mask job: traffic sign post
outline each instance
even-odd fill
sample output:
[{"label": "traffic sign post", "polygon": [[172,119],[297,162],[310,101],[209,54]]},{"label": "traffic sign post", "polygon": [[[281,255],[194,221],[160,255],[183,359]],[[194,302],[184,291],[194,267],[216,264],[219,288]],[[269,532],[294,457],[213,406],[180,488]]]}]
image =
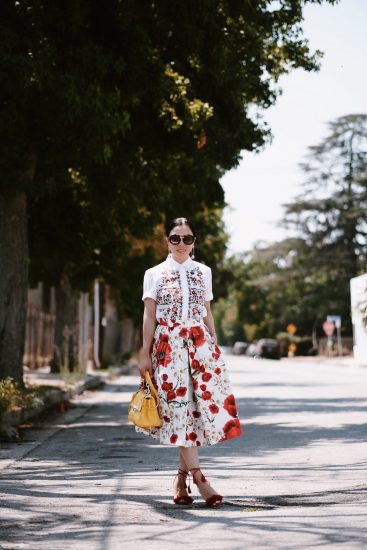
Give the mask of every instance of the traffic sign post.
[{"label": "traffic sign post", "polygon": [[294,357],[295,353],[297,349],[297,345],[294,343],[292,343],[288,345],[288,357]]},{"label": "traffic sign post", "polygon": [[292,323],[291,323],[287,325],[286,329],[289,334],[293,335],[295,334],[297,330],[297,326]]},{"label": "traffic sign post", "polygon": [[335,328],[335,326],[333,322],[328,320],[324,322],[322,326],[324,331],[327,336],[327,344],[328,356],[332,355],[331,354],[333,341],[332,340],[332,336],[334,332]]},{"label": "traffic sign post", "polygon": [[341,325],[341,316],[337,315],[328,315],[327,318],[328,323],[329,321],[334,323],[336,327],[339,325]]},{"label": "traffic sign post", "polygon": [[[297,345],[293,342],[291,342],[288,346],[288,357],[292,357],[294,356],[297,349]],[[292,337],[297,331],[297,327],[295,324],[291,323],[287,325],[286,330],[288,334]]]},{"label": "traffic sign post", "polygon": [[327,318],[327,322],[332,322],[335,326],[337,330],[337,337],[338,351],[338,355],[341,356],[342,354],[342,349],[341,328],[341,316],[339,315],[328,315]]}]

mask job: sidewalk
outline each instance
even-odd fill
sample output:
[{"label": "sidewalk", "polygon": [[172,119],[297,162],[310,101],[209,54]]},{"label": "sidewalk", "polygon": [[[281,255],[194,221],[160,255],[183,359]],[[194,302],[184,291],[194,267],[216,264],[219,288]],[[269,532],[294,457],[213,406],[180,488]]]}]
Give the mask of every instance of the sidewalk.
[{"label": "sidewalk", "polygon": [[282,361],[293,361],[298,363],[311,364],[329,365],[333,366],[344,367],[367,367],[367,356],[365,362],[361,362],[354,359],[353,355],[347,356],[342,356],[328,357],[318,355],[320,356],[298,356],[291,358],[282,358]]},{"label": "sidewalk", "polygon": [[69,378],[62,377],[59,373],[50,373],[48,368],[33,370],[29,369],[25,369],[24,376],[24,383],[28,389],[44,389],[40,396],[42,400],[43,404],[35,408],[25,407],[19,407],[14,410],[3,413],[0,419],[0,432],[15,436],[16,432],[12,427],[17,426],[31,419],[52,407],[59,405],[61,412],[64,410],[64,403],[87,390],[92,390],[105,383],[109,379],[115,376],[130,372],[130,365],[124,365],[119,367],[114,367],[107,370],[97,370],[89,372],[79,378],[75,377],[71,374]]}]

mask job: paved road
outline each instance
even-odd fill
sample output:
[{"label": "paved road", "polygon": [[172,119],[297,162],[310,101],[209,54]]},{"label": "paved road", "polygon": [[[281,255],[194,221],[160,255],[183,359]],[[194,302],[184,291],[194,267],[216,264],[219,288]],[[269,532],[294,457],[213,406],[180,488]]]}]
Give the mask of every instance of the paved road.
[{"label": "paved road", "polygon": [[68,412],[42,421],[24,432],[25,441],[20,444],[8,444],[0,450],[2,456],[0,478],[1,501],[0,516],[0,549],[69,550],[169,549],[182,547],[209,549],[270,549],[338,548],[351,550],[367,548],[367,397],[367,368],[293,363],[289,360],[278,362],[227,357],[245,431],[245,436],[202,451],[205,471],[225,497],[224,506],[218,510],[206,509],[197,498],[192,508],[179,508],[171,504],[172,481],[176,466],[176,449],[160,447],[149,438],[136,434],[126,420],[126,405],[137,380],[137,376],[124,376],[100,390],[78,397]]}]

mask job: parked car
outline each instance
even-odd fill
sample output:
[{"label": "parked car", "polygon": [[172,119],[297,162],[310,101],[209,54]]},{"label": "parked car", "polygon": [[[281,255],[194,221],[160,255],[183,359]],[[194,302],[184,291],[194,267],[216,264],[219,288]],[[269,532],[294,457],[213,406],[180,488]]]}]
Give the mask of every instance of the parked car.
[{"label": "parked car", "polygon": [[280,347],[278,342],[273,339],[265,338],[251,344],[247,347],[246,355],[252,357],[259,358],[280,359]]},{"label": "parked car", "polygon": [[250,357],[255,357],[257,354],[257,342],[250,343],[246,351],[246,355]]},{"label": "parked car", "polygon": [[233,355],[241,355],[245,354],[247,349],[249,345],[247,342],[246,342],[239,341],[235,342],[232,348],[232,351]]}]

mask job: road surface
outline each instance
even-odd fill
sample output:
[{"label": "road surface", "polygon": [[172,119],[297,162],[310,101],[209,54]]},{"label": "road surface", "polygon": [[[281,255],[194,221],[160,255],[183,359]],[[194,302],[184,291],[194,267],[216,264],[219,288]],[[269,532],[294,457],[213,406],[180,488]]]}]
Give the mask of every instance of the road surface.
[{"label": "road surface", "polygon": [[87,393],[75,399],[67,412],[42,419],[24,431],[22,443],[4,445],[1,449],[0,492],[0,549],[70,550],[105,550],[136,549],[163,550],[175,548],[274,550],[314,548],[366,549],[367,545],[367,368],[317,364],[303,364],[293,360],[272,361],[226,356],[245,434],[243,437],[201,451],[203,469],[217,490],[226,497],[220,510],[206,509],[198,495],[192,507],[177,507],[171,503],[173,478],[176,471],[176,449],[160,446],[152,439],[136,433],[126,419],[127,403],[138,379],[136,375],[122,376],[97,391]]}]

